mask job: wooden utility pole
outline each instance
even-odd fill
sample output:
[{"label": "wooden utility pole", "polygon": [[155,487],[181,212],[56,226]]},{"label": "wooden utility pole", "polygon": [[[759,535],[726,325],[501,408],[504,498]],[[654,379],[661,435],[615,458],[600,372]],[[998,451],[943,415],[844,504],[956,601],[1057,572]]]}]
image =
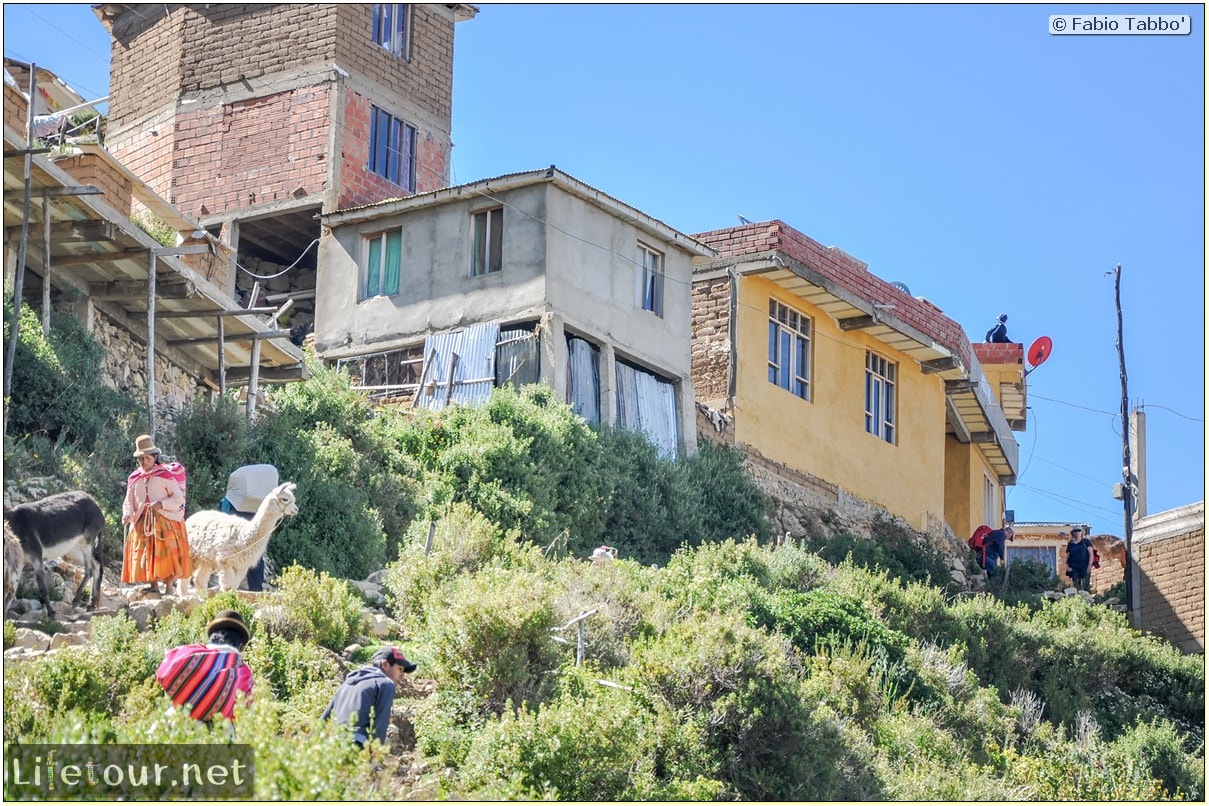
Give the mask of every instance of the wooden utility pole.
[{"label": "wooden utility pole", "polygon": [[1128,384],[1123,341],[1123,320],[1120,289],[1121,285],[1121,263],[1115,269],[1115,295],[1118,330],[1117,345],[1119,360],[1121,387],[1121,411],[1123,454],[1123,487],[1125,552],[1125,569],[1124,576],[1126,605],[1132,621],[1136,621],[1137,616],[1135,612],[1136,604],[1133,588],[1134,566],[1132,550],[1133,513],[1134,507],[1134,485],[1131,470],[1132,465],[1130,437],[1130,421],[1128,411]]}]

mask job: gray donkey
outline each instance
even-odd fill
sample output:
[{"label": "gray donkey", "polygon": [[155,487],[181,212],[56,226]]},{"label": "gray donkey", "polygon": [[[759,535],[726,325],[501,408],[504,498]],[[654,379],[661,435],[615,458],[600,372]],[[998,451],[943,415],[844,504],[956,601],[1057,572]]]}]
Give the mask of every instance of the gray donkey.
[{"label": "gray donkey", "polygon": [[82,557],[85,571],[72,603],[78,605],[88,580],[93,579],[90,608],[96,609],[99,602],[103,570],[102,535],[105,523],[103,513],[95,500],[84,491],[68,491],[4,510],[4,519],[20,541],[25,563],[34,569],[42,605],[50,612],[50,601],[42,561],[74,553]]}]

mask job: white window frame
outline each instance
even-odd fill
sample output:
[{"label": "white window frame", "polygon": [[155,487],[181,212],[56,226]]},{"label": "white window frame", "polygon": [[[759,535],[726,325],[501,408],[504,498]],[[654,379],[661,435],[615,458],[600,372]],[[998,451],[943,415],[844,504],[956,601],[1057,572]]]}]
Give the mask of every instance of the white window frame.
[{"label": "white window frame", "polygon": [[638,306],[662,318],[664,311],[664,292],[665,288],[664,253],[640,241],[636,248],[636,262],[639,268]]},{"label": "white window frame", "polygon": [[[401,288],[402,258],[402,230],[397,228],[364,236],[362,271],[360,287],[362,292],[361,297],[362,301],[378,296],[390,296],[397,295]],[[387,287],[386,282],[388,243],[392,235],[399,239],[399,265],[396,279],[397,285],[392,289]],[[378,260],[376,285],[371,289],[370,285],[371,263],[374,243],[378,243]]]},{"label": "white window frame", "polygon": [[994,479],[984,471],[984,518],[983,523],[994,526],[998,525],[1000,516],[998,502],[998,486]]},{"label": "white window frame", "polygon": [[370,137],[367,170],[399,186],[414,194],[416,187],[416,164],[417,128],[381,107],[371,104]]},{"label": "white window frame", "polygon": [[775,385],[807,401],[812,399],[811,379],[813,362],[812,355],[813,320],[806,315],[770,297],[769,312],[769,335],[768,380]]},{"label": "white window frame", "polygon": [[371,37],[374,43],[406,62],[411,62],[411,43],[413,23],[413,13],[412,4],[373,4],[372,10]]},{"label": "white window frame", "polygon": [[865,431],[891,444],[896,444],[897,432],[896,414],[897,408],[897,363],[872,351],[867,351],[865,383]]},{"label": "white window frame", "polygon": [[1056,576],[1061,576],[1062,566],[1059,565],[1058,546],[1041,543],[1026,542],[1022,544],[1009,544],[1005,546],[1006,551],[1005,558],[1009,563],[1025,559],[1038,559],[1031,556],[1021,556],[1035,552],[1048,556],[1040,560],[1050,567]]},{"label": "white window frame", "polygon": [[471,232],[471,260],[470,273],[472,278],[502,272],[503,207],[499,206],[476,211],[471,214],[472,221]]}]

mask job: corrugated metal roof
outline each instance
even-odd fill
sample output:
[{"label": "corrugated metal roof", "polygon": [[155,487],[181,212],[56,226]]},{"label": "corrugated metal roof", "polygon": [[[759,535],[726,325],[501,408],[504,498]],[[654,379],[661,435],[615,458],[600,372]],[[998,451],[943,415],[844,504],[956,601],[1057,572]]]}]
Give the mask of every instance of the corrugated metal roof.
[{"label": "corrugated metal roof", "polygon": [[499,331],[498,322],[489,322],[471,326],[463,330],[429,336],[425,343],[426,364],[424,370],[424,381],[416,399],[416,405],[439,411],[450,403],[476,405],[487,401],[495,382],[495,354]]}]

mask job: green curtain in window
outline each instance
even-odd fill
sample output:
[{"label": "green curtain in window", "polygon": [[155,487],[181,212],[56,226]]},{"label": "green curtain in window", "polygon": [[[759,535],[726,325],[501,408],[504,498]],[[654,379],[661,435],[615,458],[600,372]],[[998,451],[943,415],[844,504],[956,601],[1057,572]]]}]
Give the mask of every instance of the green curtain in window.
[{"label": "green curtain in window", "polygon": [[401,230],[386,234],[386,250],[384,270],[383,293],[388,295],[397,294],[400,289],[401,259]]},{"label": "green curtain in window", "polygon": [[366,284],[363,297],[368,298],[378,294],[380,287],[381,243],[382,239],[377,236],[369,240],[368,263],[366,270]]}]

